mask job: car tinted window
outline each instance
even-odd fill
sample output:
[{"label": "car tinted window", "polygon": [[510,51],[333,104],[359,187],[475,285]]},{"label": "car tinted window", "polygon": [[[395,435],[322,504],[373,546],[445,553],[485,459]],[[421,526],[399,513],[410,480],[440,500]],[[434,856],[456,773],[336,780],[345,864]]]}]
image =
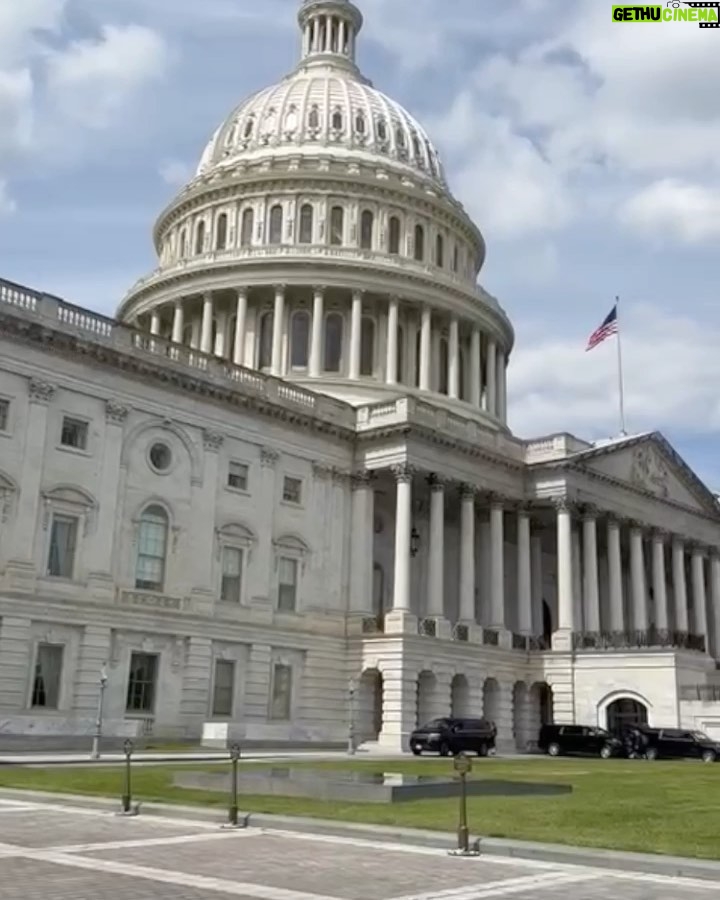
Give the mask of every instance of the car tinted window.
[{"label": "car tinted window", "polygon": [[682,737],[684,733],[678,729],[665,729],[660,732],[661,737],[667,739],[678,739]]},{"label": "car tinted window", "polygon": [[449,720],[443,719],[437,719],[431,721],[424,726],[423,727],[428,729],[433,728],[437,729],[438,728],[442,728],[447,726]]},{"label": "car tinted window", "polygon": [[579,726],[565,726],[562,730],[562,734],[568,736],[579,736],[583,735],[584,731],[583,727]]},{"label": "car tinted window", "polygon": [[692,732],[691,737],[695,740],[699,742],[711,742],[710,738],[707,734],[697,731],[699,732]]}]

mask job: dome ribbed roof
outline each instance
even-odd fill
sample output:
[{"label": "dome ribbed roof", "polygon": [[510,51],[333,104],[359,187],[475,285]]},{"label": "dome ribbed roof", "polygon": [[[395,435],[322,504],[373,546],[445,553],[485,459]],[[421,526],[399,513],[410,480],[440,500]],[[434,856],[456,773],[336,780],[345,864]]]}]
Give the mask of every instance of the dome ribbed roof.
[{"label": "dome ribbed roof", "polygon": [[403,107],[376,89],[361,74],[354,62],[356,36],[363,22],[359,11],[346,0],[309,0],[300,10],[300,23],[303,30],[303,56],[297,70],[278,84],[260,91],[241,103],[216,132],[202,155],[197,175],[204,175],[214,169],[261,157],[327,153],[336,157],[345,154],[372,162],[383,160],[419,173],[443,188],[446,184],[443,168],[437,152],[423,128]]}]

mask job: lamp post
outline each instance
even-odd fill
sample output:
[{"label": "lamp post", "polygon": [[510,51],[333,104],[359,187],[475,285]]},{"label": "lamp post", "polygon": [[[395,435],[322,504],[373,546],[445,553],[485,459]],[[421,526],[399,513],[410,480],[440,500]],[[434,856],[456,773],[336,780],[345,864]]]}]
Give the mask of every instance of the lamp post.
[{"label": "lamp post", "polygon": [[102,736],[104,705],[104,696],[108,680],[107,667],[104,662],[100,670],[99,684],[99,696],[95,732],[92,746],[91,759],[96,760],[100,760],[100,743]]},{"label": "lamp post", "polygon": [[355,755],[356,750],[355,741],[355,697],[357,689],[357,682],[353,677],[349,683],[349,717],[348,740],[348,755]]}]

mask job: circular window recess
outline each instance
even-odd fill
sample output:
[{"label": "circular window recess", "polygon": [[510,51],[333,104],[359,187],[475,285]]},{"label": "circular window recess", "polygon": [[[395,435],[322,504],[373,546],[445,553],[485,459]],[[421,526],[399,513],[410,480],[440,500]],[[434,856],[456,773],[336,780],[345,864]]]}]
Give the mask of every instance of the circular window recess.
[{"label": "circular window recess", "polygon": [[150,462],[153,468],[159,472],[164,472],[169,469],[172,461],[172,454],[170,449],[166,444],[160,443],[156,443],[151,446],[149,453]]}]

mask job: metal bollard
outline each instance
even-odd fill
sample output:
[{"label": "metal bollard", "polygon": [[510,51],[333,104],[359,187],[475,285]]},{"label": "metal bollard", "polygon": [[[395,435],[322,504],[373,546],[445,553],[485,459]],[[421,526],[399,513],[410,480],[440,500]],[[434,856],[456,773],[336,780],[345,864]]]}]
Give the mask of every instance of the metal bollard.
[{"label": "metal bollard", "polygon": [[238,827],[238,764],[241,754],[241,747],[236,743],[231,746],[230,751],[231,765],[232,769],[231,776],[231,791],[229,811],[229,824],[233,827]]},{"label": "metal bollard", "polygon": [[132,797],[131,764],[131,759],[134,747],[132,742],[129,739],[124,742],[123,748],[125,756],[125,768],[124,791],[122,798],[122,813],[126,815],[131,815]]},{"label": "metal bollard", "polygon": [[466,780],[467,776],[472,770],[471,759],[461,752],[454,760],[454,768],[459,777],[460,788],[459,801],[458,846],[456,851],[450,851],[451,855],[462,856],[479,856],[479,841],[474,844],[471,849],[470,845],[467,809],[467,787]]}]

